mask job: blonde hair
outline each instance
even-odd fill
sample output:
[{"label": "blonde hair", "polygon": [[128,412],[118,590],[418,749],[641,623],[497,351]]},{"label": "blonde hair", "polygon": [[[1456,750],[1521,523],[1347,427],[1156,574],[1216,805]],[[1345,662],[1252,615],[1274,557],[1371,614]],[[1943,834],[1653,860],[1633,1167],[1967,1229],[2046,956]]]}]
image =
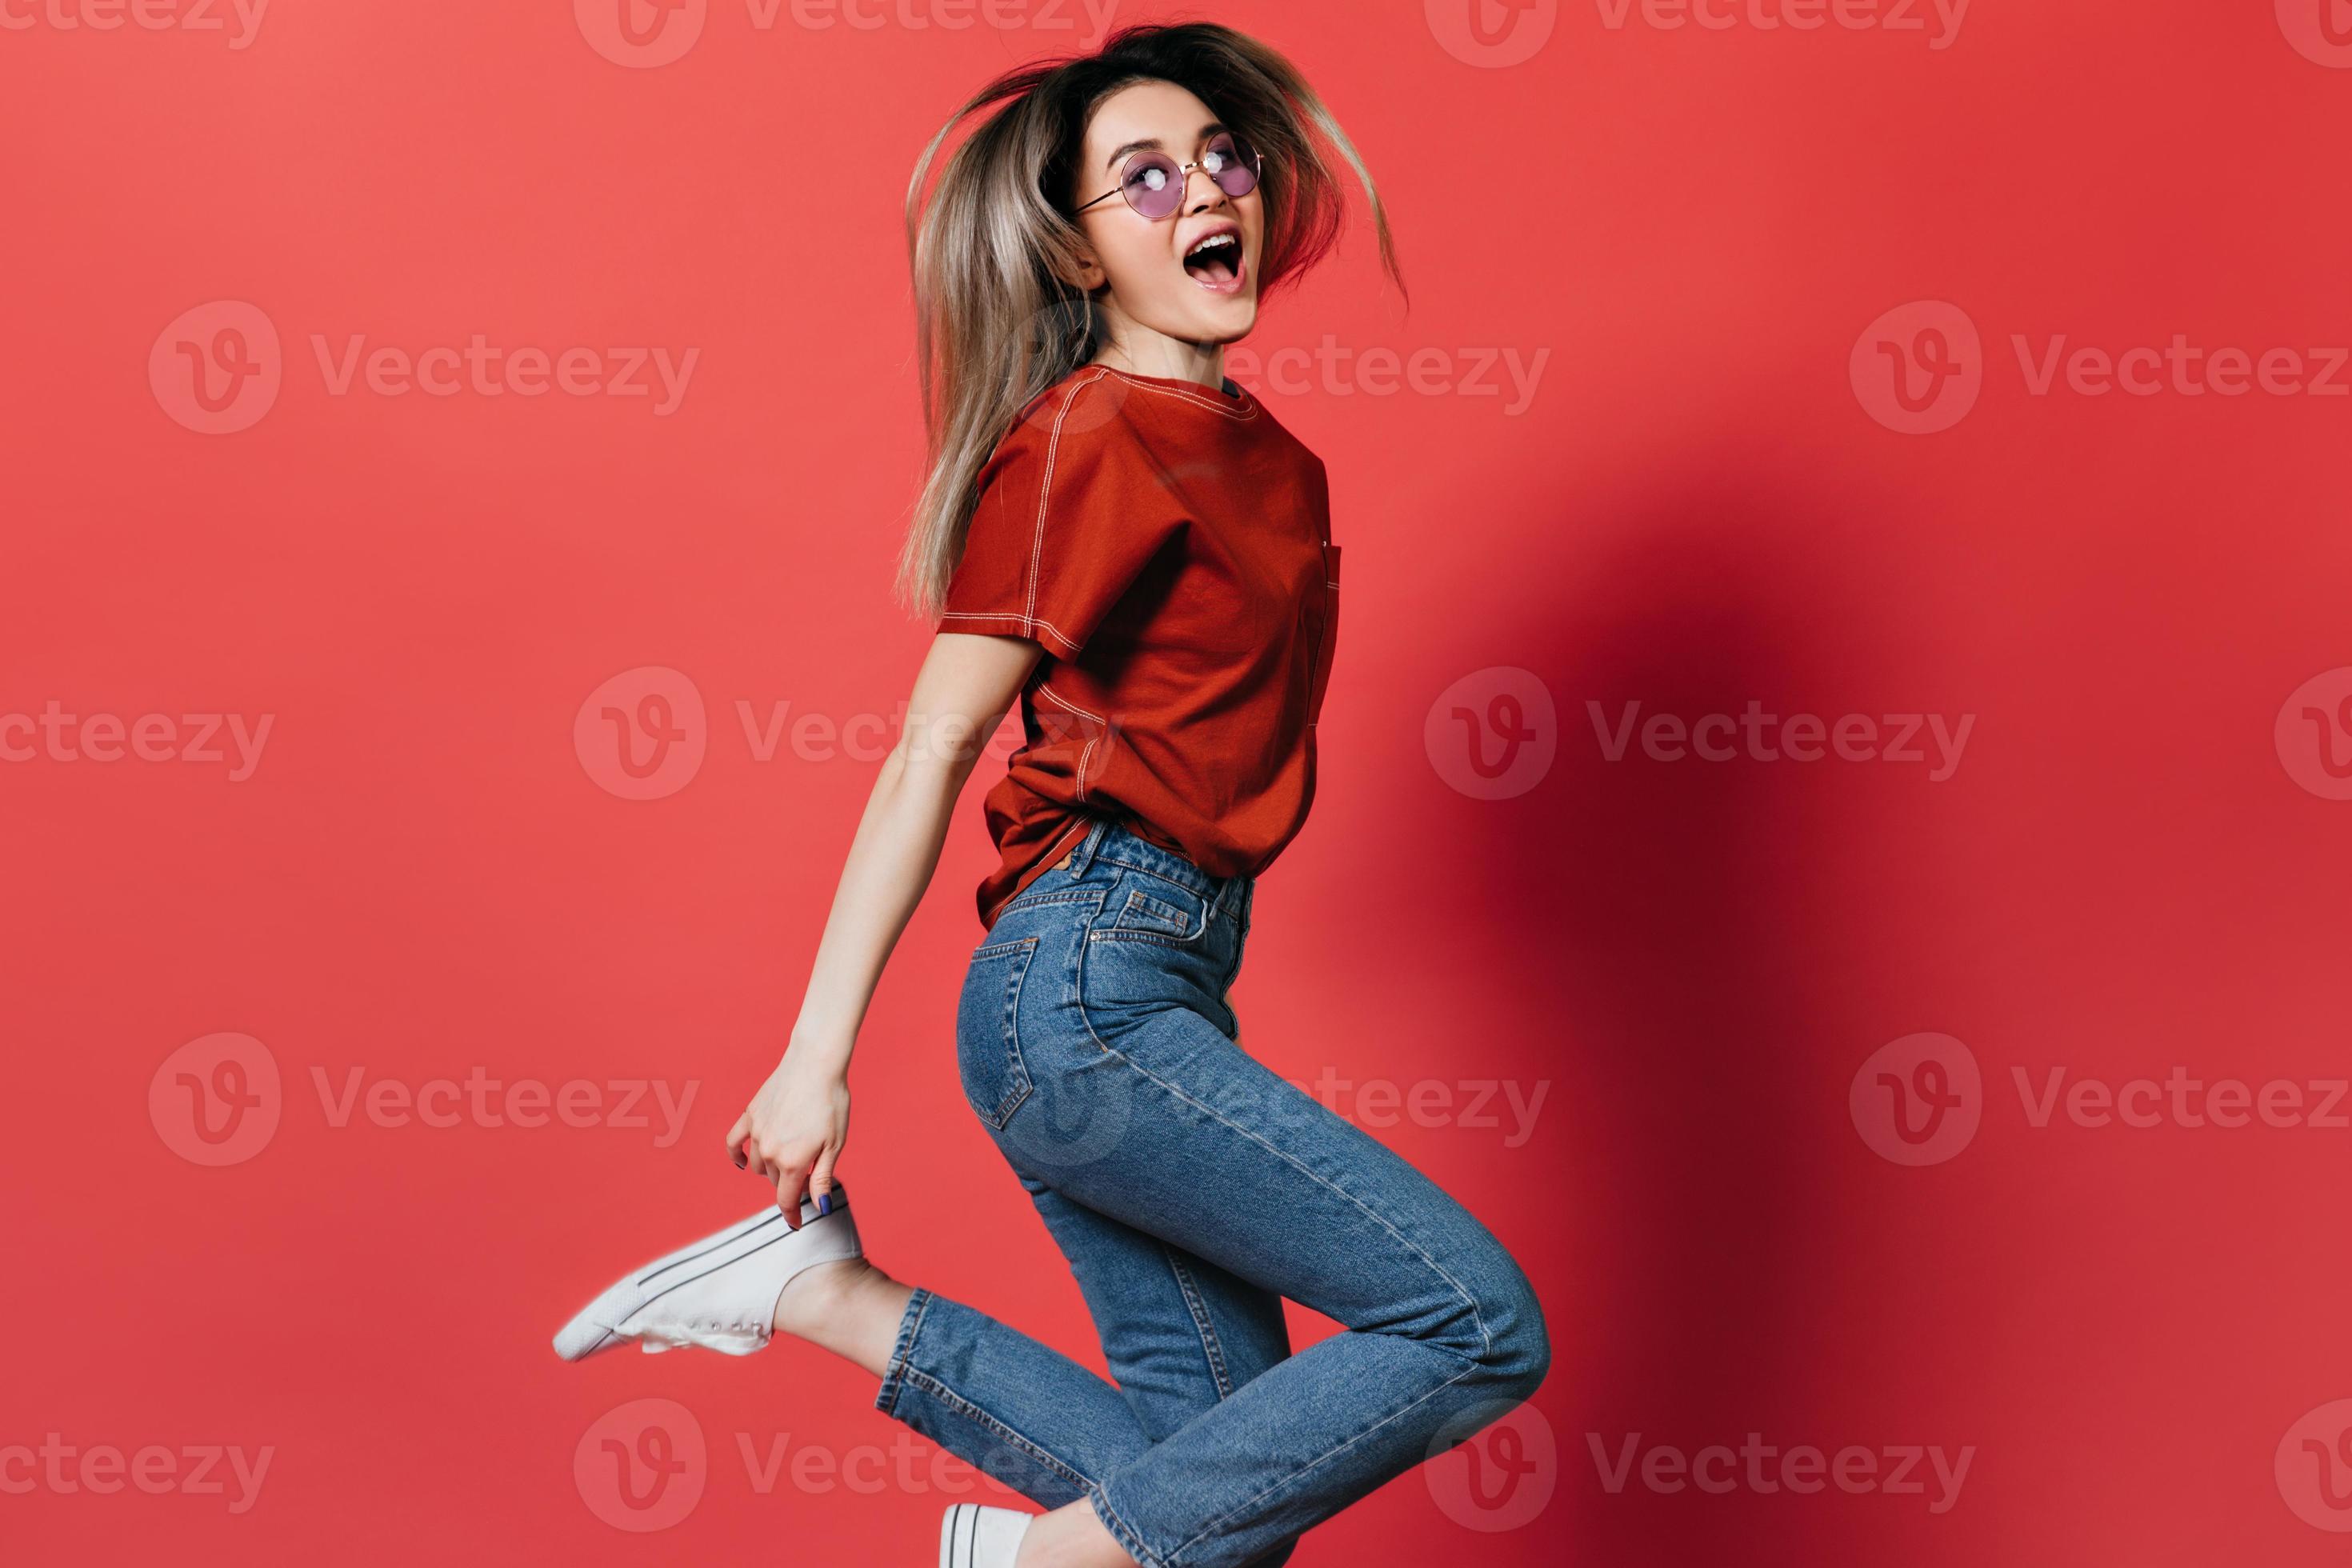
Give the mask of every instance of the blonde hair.
[{"label": "blonde hair", "polygon": [[[1318,132],[1355,173],[1369,199],[1384,270],[1404,289],[1388,220],[1371,175],[1339,123],[1298,71],[1276,51],[1227,26],[1199,23],[1131,26],[1115,32],[1094,55],[1032,63],[992,79],[950,117],[925,149],[911,176],[907,207],[929,471],[899,558],[899,595],[926,617],[935,616],[964,545],[981,469],[1024,406],[1100,351],[1102,324],[1088,298],[1075,283],[1087,244],[1066,207],[1088,122],[1104,98],[1136,82],[1163,80],[1191,90],[1261,157],[1266,235],[1259,268],[1261,300],[1299,279],[1337,244],[1344,206],[1340,185],[1318,144]],[[927,206],[922,200],[926,178],[943,142],[966,118],[1004,103],[950,156]]]}]

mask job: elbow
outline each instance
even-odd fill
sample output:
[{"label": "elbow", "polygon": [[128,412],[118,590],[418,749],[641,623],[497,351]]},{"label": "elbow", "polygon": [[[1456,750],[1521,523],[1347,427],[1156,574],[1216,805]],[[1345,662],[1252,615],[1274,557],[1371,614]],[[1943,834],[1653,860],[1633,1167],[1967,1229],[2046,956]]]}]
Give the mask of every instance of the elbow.
[{"label": "elbow", "polygon": [[918,730],[903,731],[898,742],[884,759],[878,787],[894,793],[901,792],[953,801],[978,763],[981,751],[977,746],[962,751],[929,742]]}]

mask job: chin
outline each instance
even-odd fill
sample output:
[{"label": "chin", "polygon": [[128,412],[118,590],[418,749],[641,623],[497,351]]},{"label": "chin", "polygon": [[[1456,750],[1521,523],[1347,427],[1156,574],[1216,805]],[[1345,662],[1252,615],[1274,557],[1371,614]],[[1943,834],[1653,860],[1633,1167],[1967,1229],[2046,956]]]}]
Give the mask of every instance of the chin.
[{"label": "chin", "polygon": [[1203,329],[1196,341],[1224,345],[1239,342],[1254,331],[1258,312],[1255,300],[1215,311],[1202,324]]}]

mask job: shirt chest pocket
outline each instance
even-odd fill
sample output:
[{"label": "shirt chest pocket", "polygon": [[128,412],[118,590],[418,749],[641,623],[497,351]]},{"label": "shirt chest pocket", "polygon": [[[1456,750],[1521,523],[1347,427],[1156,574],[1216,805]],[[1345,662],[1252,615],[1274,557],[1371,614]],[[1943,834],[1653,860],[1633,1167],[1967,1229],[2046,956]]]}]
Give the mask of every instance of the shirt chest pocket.
[{"label": "shirt chest pocket", "polygon": [[1309,683],[1308,719],[1310,725],[1318,721],[1335,651],[1339,604],[1341,547],[1326,542],[1321,547],[1324,574],[1308,598],[1309,605],[1319,605],[1319,623],[1314,626]]}]

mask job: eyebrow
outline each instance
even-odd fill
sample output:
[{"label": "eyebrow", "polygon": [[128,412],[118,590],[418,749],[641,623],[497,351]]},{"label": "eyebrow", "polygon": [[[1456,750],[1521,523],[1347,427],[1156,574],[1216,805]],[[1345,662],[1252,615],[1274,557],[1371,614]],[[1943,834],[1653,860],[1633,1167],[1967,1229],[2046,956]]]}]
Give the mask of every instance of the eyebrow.
[{"label": "eyebrow", "polygon": [[[1131,153],[1140,151],[1165,151],[1164,143],[1156,137],[1132,141],[1114,150],[1107,158],[1105,167],[1107,171],[1115,169]],[[1212,121],[1200,131],[1198,140],[1202,142],[1228,131],[1228,127],[1220,122]]]}]

